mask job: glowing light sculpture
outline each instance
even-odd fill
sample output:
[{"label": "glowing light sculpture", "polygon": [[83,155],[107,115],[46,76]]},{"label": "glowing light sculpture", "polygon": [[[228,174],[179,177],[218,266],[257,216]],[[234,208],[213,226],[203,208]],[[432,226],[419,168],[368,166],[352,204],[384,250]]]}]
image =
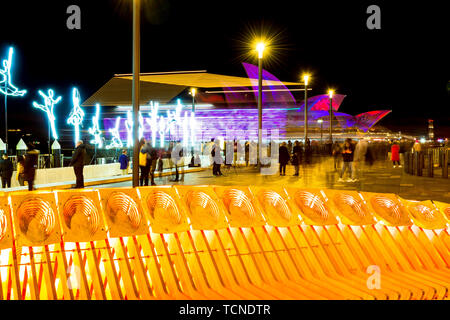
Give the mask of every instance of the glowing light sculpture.
[{"label": "glowing light sculpture", "polygon": [[45,94],[40,90],[37,92],[43,97],[44,101],[44,105],[41,105],[36,102],[33,102],[33,107],[39,109],[43,111],[47,114],[48,120],[50,124],[51,128],[52,136],[54,140],[58,140],[58,136],[56,131],[55,122],[56,119],[54,113],[54,106],[59,103],[62,99],[61,95],[58,98],[54,99],[54,91],[51,89],[48,90],[48,95]]},{"label": "glowing light sculpture", "polygon": [[159,119],[158,124],[160,139],[160,147],[163,148],[164,148],[165,140],[165,132],[167,131],[166,126],[165,118],[162,115]]},{"label": "glowing light sculpture", "polygon": [[127,147],[129,148],[133,146],[133,120],[131,111],[128,111],[127,114],[127,118],[125,122],[125,124],[127,131]]},{"label": "glowing light sculpture", "polygon": [[72,94],[73,108],[68,119],[67,118],[67,123],[73,125],[75,129],[75,145],[80,139],[80,133],[79,126],[82,125],[83,120],[85,115],[83,110],[81,109],[80,104],[80,94],[77,88],[73,88]]},{"label": "glowing light sculpture", "polygon": [[159,103],[155,102],[157,103],[150,102],[151,111],[150,116],[150,118],[147,118],[146,121],[150,126],[152,143],[152,147],[156,147],[156,138],[158,131],[159,126],[158,125],[158,119]]},{"label": "glowing light sculpture", "polygon": [[3,69],[0,69],[0,74],[3,78],[0,82],[0,92],[4,94],[6,96],[13,96],[17,97],[18,96],[23,97],[27,92],[27,90],[20,90],[12,84],[11,70],[12,66],[12,59],[14,51],[13,47],[9,48],[8,58],[7,60],[3,60]]},{"label": "glowing light sculpture", "polygon": [[101,134],[102,134],[99,128],[100,104],[96,104],[96,114],[92,119],[93,127],[89,128],[88,131],[90,134],[94,136],[94,139],[89,142],[100,148],[104,147],[103,146],[103,142],[101,138]]},{"label": "glowing light sculpture", "polygon": [[145,131],[144,124],[144,119],[140,111],[139,113],[139,118],[138,116],[139,124],[139,138],[140,140],[143,136],[144,138],[144,129]]},{"label": "glowing light sculpture", "polygon": [[112,140],[110,144],[106,146],[107,149],[120,148],[124,147],[123,146],[122,141],[120,137],[119,127],[120,125],[121,117],[117,117],[116,120],[116,124],[114,128],[109,129],[109,131],[112,135]]}]

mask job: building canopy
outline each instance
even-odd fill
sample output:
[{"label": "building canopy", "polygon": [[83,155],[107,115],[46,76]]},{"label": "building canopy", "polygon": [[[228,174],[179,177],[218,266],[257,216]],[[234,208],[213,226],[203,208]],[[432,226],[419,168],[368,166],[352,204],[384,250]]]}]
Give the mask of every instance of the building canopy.
[{"label": "building canopy", "polygon": [[[215,88],[236,88],[257,86],[257,79],[253,79],[242,77],[224,75],[209,73],[205,71],[189,71],[185,72],[161,73],[149,73],[141,74],[140,78],[141,82],[140,87],[140,104],[147,104],[150,100],[157,101],[162,104],[167,103],[177,96],[187,88],[191,87],[208,89]],[[81,105],[84,106],[93,106],[98,103],[105,106],[132,105],[132,74],[126,74],[124,75],[116,75]],[[291,82],[284,82],[273,80],[263,80],[263,86],[298,86],[303,83]]]}]

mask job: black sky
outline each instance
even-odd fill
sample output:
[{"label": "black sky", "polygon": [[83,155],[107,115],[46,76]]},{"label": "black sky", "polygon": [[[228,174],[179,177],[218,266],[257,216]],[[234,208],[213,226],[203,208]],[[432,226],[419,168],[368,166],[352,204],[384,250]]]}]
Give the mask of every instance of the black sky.
[{"label": "black sky", "polygon": [[[446,88],[449,79],[448,38],[448,18],[444,1],[413,2],[409,1],[294,1],[212,0],[208,1],[142,0],[144,4],[144,15],[142,23],[142,72],[206,69],[210,72],[232,75],[246,76],[241,64],[246,51],[244,45],[252,30],[258,32],[263,29],[278,34],[273,56],[264,68],[284,81],[297,81],[302,71],[307,70],[313,74],[313,94],[322,94],[330,87],[347,96],[339,110],[352,114],[379,109],[390,109],[394,111],[380,123],[393,130],[425,135],[428,118],[434,119],[437,136],[450,136],[449,95]],[[1,6],[0,35],[0,56],[4,58],[8,45],[15,45],[14,81],[16,85],[29,91],[25,99],[8,99],[10,126],[30,128],[45,137],[47,133],[45,115],[32,109],[31,102],[38,99],[37,89],[54,88],[65,100],[58,108],[58,119],[64,119],[70,112],[70,89],[76,85],[86,99],[117,73],[128,73],[132,72],[131,0],[72,0],[12,1],[4,0]],[[82,27],[80,31],[66,29],[67,7],[73,4],[79,5],[82,12]],[[366,26],[367,8],[371,3],[381,7],[381,30],[368,30]],[[251,59],[245,59],[252,64],[257,62]],[[60,127],[67,126],[61,120]],[[3,114],[3,101],[0,105]]]}]

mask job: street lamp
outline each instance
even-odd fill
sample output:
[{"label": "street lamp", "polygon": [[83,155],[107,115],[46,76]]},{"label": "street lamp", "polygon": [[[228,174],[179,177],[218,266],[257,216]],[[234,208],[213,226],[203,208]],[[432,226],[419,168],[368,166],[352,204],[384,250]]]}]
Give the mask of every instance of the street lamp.
[{"label": "street lamp", "polygon": [[139,122],[140,100],[140,20],[141,0],[133,0],[133,69],[132,92],[133,116],[133,138],[134,142],[133,153],[133,187],[139,187]]},{"label": "street lamp", "polygon": [[305,145],[308,137],[308,108],[307,97],[308,85],[310,76],[308,74],[304,74],[306,75],[303,75],[303,79],[305,88],[304,103],[304,135]]},{"label": "street lamp", "polygon": [[332,100],[334,92],[334,91],[330,89],[328,92],[330,100],[329,113],[329,135],[330,143],[332,146],[332,119],[333,115]]},{"label": "street lamp", "polygon": [[265,44],[263,42],[259,42],[256,47],[256,49],[258,53],[258,66],[259,70],[258,75],[258,169],[262,168],[261,167],[262,145],[262,65],[263,53],[265,48]]},{"label": "street lamp", "polygon": [[192,97],[192,112],[195,113],[195,98],[197,91],[197,89],[195,88],[191,88],[190,93]]},{"label": "street lamp", "polygon": [[319,118],[318,123],[320,123],[320,142],[322,146],[323,131],[323,121],[324,120],[320,119]]}]

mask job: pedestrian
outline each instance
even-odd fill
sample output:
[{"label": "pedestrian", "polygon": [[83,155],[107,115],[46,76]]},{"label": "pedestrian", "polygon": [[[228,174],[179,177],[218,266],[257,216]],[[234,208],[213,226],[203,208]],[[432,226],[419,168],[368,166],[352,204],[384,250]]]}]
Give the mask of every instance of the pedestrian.
[{"label": "pedestrian", "polygon": [[304,151],[305,155],[305,162],[306,164],[310,164],[312,159],[312,154],[311,143],[309,139],[310,138],[306,138],[305,143],[305,147]]},{"label": "pedestrian", "polygon": [[334,161],[334,169],[336,170],[341,167],[340,161],[341,162],[342,151],[342,147],[340,143],[336,141],[333,144],[332,149],[332,153]]},{"label": "pedestrian", "polygon": [[84,144],[82,140],[80,140],[76,143],[76,147],[70,163],[69,166],[73,166],[75,175],[76,177],[76,184],[75,189],[84,188],[84,178],[83,173],[85,162],[86,153],[86,149]]},{"label": "pedestrian", "polygon": [[286,167],[290,159],[290,156],[289,151],[285,142],[284,142],[280,145],[279,150],[279,158],[280,172],[280,176],[285,176],[286,174]]},{"label": "pedestrian", "polygon": [[163,173],[163,165],[164,167],[163,160],[163,155],[164,153],[162,149],[160,149],[158,153],[158,160],[157,169],[159,173],[159,177],[161,178]]},{"label": "pedestrian", "polygon": [[341,182],[343,181],[343,177],[345,173],[347,169],[349,173],[348,177],[347,182],[353,182],[355,181],[351,178],[352,176],[352,165],[354,154],[354,147],[352,142],[350,138],[349,138],[345,141],[342,152],[343,162],[342,171],[340,172],[340,176],[338,181]]},{"label": "pedestrian", "polygon": [[149,180],[149,167],[147,159],[147,154],[145,151],[143,152],[146,142],[145,138],[141,138],[139,144],[139,158],[140,178],[140,186],[148,186]]},{"label": "pedestrian", "polygon": [[368,147],[368,142],[365,138],[361,138],[358,142],[355,147],[354,153],[353,170],[353,180],[360,180],[362,171],[365,160]]},{"label": "pedestrian", "polygon": [[19,183],[20,186],[24,186],[24,181],[25,183],[24,176],[24,163],[25,159],[24,156],[20,155],[19,157],[18,155],[17,166],[17,179]]},{"label": "pedestrian", "polygon": [[122,152],[121,156],[119,158],[120,168],[122,175],[128,175],[129,159],[127,155],[127,151],[125,148]]},{"label": "pedestrian", "polygon": [[289,154],[292,154],[293,152],[293,145],[291,141],[292,140],[288,140],[288,142],[287,146]]},{"label": "pedestrian", "polygon": [[218,176],[219,176],[223,175],[221,171],[221,164],[223,163],[223,159],[221,153],[220,143],[218,139],[214,139],[214,144],[212,148],[211,155],[213,159],[213,175]]},{"label": "pedestrian", "polygon": [[396,168],[396,162],[399,167],[400,167],[400,156],[399,151],[400,153],[400,147],[398,143],[396,142],[394,142],[391,147],[391,160],[393,163],[393,167]]},{"label": "pedestrian", "polygon": [[0,161],[0,173],[2,184],[2,188],[11,188],[11,180],[13,172],[13,165],[7,154],[3,154],[2,158]]},{"label": "pedestrian", "polygon": [[28,190],[31,191],[34,189],[34,183],[36,171],[38,163],[39,151],[35,149],[35,148],[34,144],[29,143],[28,148],[24,161],[24,180],[27,182],[28,186]]},{"label": "pedestrian", "polygon": [[301,163],[302,159],[302,149],[300,144],[299,141],[296,140],[294,143],[293,149],[292,160],[292,164],[293,164],[295,169],[295,173],[294,176],[299,176],[299,167]]},{"label": "pedestrian", "polygon": [[420,140],[415,140],[415,142],[413,146],[413,152],[420,152],[421,150],[421,145],[419,141]]},{"label": "pedestrian", "polygon": [[248,140],[245,144],[245,159],[246,167],[248,167],[249,163],[249,152],[250,144]]},{"label": "pedestrian", "polygon": [[184,155],[183,148],[181,142],[182,141],[177,141],[175,146],[171,153],[171,157],[173,162],[175,166],[175,179],[170,181],[172,182],[176,182],[183,181],[184,179],[184,175],[179,168],[184,166]]}]

